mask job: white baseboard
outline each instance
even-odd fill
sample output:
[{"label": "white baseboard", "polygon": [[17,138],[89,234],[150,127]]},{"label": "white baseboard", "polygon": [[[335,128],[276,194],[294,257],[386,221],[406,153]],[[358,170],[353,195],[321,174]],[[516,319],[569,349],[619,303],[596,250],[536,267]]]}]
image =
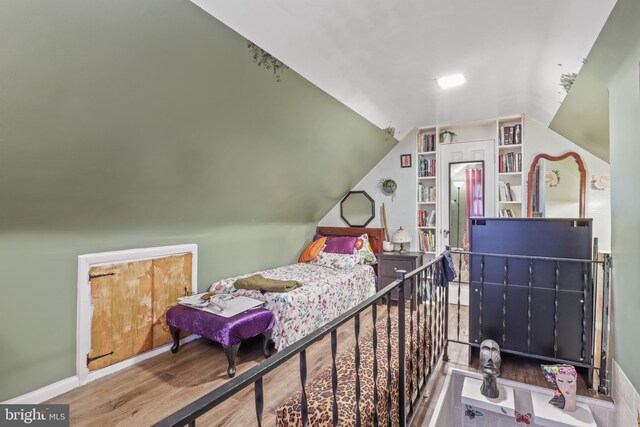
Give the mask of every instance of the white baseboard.
[{"label": "white baseboard", "polygon": [[74,376],[56,382],[41,388],[14,398],[3,402],[3,404],[38,404],[74,389],[79,386],[78,377]]},{"label": "white baseboard", "polygon": [[[163,353],[169,350],[169,348],[174,344],[170,343],[156,348],[144,353],[132,357],[104,368],[91,372],[85,378],[79,377],[79,385],[87,384],[95,380],[111,374]],[[200,337],[197,335],[191,335],[181,340],[181,345],[192,341]]]},{"label": "white baseboard", "polygon": [[[38,389],[5,401],[1,404],[38,404],[51,399],[93,381],[142,361],[158,355],[169,350],[172,344],[167,344],[142,354],[110,366],[89,374],[83,384],[81,384],[78,375],[61,380]],[[185,344],[201,337],[197,335],[191,335],[181,340],[181,345]]]}]

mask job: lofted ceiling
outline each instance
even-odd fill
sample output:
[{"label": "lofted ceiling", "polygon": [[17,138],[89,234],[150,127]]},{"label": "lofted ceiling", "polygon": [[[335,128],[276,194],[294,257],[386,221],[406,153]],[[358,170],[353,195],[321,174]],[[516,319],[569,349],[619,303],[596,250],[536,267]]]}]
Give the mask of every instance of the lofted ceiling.
[{"label": "lofted ceiling", "polygon": [[[566,94],[559,84],[560,73],[578,71],[615,4],[615,0],[542,0],[534,1],[492,0],[408,0],[400,1],[378,0],[298,0],[294,1],[274,0],[191,0],[197,5],[248,39],[270,52],[317,86],[380,127],[395,126],[400,139],[417,126],[452,123],[522,113],[530,114],[548,125]],[[464,73],[468,80],[464,86],[444,91],[436,86],[435,78],[454,73]]]}]

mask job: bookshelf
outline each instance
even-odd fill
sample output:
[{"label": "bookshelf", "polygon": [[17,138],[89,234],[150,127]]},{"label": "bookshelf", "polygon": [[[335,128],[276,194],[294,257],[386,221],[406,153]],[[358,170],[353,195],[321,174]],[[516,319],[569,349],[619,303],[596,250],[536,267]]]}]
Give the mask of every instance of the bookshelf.
[{"label": "bookshelf", "polygon": [[438,142],[437,130],[434,126],[430,128],[420,129],[417,134],[417,209],[416,215],[417,225],[418,249],[421,252],[430,255],[435,256],[437,247],[436,232],[437,221],[436,214],[438,197],[437,192],[437,176],[436,159]]},{"label": "bookshelf", "polygon": [[[505,217],[519,217],[526,216],[526,178],[523,174],[524,117],[520,115],[487,120],[421,128],[417,131],[416,166],[416,180],[417,184],[416,211],[417,249],[424,254],[434,255],[444,249],[443,228],[450,228],[446,217],[443,224],[441,216],[446,216],[448,211],[443,204],[448,203],[447,183],[449,182],[449,158],[446,153],[451,152],[442,148],[451,145],[440,143],[439,134],[444,130],[450,130],[456,133],[453,143],[465,151],[466,143],[481,143],[489,140],[493,152],[485,160],[485,166],[494,179],[487,179],[491,183],[491,190],[485,188],[485,212],[488,216]],[[495,167],[488,167],[493,155]]]},{"label": "bookshelf", "polygon": [[496,212],[498,217],[522,217],[525,210],[523,206],[524,195],[523,190],[524,185],[522,160],[523,156],[524,129],[522,116],[497,119],[497,157],[496,162],[498,174],[497,178],[497,208]]}]

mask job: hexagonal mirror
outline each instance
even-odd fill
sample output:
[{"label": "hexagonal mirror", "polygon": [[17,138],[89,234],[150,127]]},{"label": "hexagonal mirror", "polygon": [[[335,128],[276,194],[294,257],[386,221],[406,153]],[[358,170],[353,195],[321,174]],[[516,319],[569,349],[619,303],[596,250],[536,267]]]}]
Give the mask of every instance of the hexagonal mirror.
[{"label": "hexagonal mirror", "polygon": [[365,227],[375,216],[375,201],[364,191],[350,191],[342,200],[340,203],[340,214],[343,221],[350,227]]}]

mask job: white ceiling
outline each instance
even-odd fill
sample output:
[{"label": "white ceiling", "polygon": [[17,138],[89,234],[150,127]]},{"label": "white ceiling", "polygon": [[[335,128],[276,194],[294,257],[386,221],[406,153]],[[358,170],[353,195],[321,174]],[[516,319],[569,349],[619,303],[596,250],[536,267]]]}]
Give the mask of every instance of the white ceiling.
[{"label": "white ceiling", "polygon": [[[277,57],[301,75],[378,126],[385,127],[390,124],[397,128],[396,137],[402,138],[415,127],[492,118],[521,113],[529,114],[546,123],[551,120],[565,94],[558,81],[561,73],[578,71],[615,4],[615,0],[267,0],[191,0],[196,4],[245,37]],[[464,86],[444,91],[436,86],[434,78],[460,72],[466,74],[467,82]]]}]

